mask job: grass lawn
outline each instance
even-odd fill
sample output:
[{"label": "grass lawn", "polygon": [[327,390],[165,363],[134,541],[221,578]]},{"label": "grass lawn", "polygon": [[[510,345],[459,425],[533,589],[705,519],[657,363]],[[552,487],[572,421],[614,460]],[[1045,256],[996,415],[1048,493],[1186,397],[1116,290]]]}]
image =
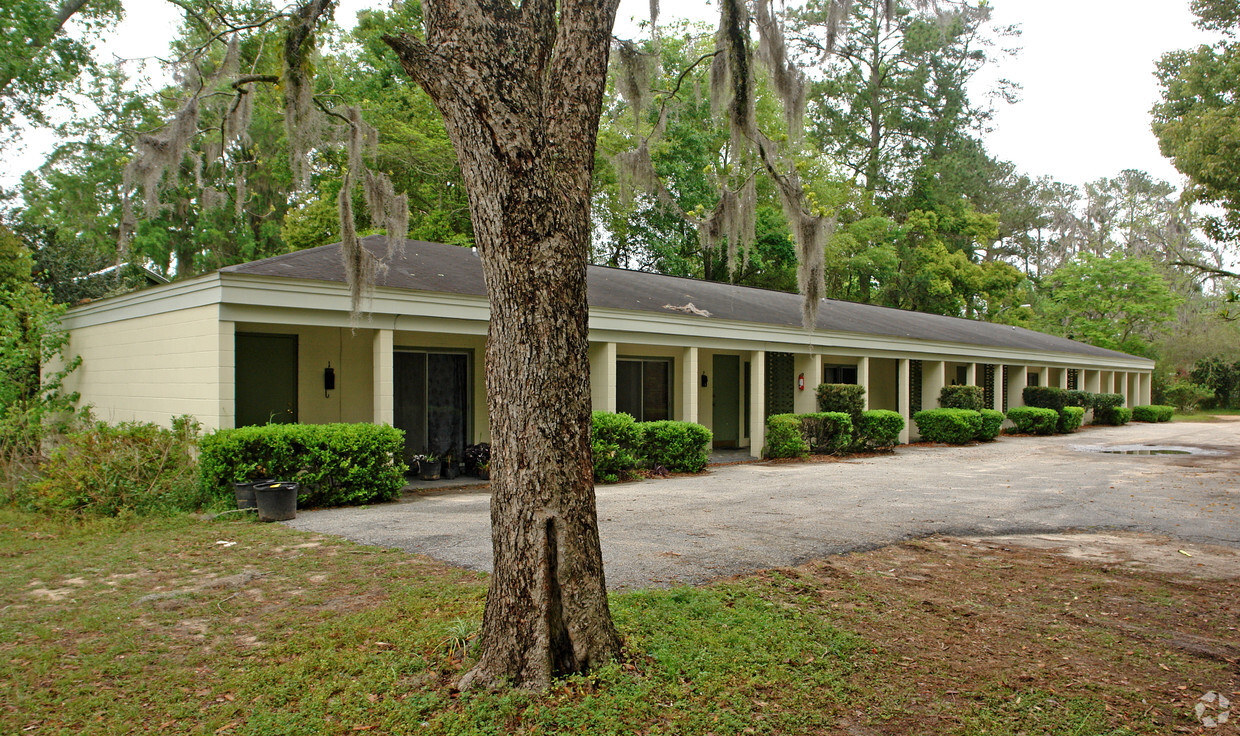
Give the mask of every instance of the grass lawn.
[{"label": "grass lawn", "polygon": [[1178,422],[1210,422],[1217,421],[1216,416],[1240,416],[1240,409],[1215,409],[1213,410],[1204,410],[1191,414],[1174,414],[1171,421]]},{"label": "grass lawn", "polygon": [[202,521],[192,518],[65,523],[0,509],[0,733],[392,734],[1105,734],[1198,732],[1193,705],[1209,689],[1240,701],[1237,664],[1240,582],[1164,576],[1125,568],[1090,567],[1031,549],[1001,549],[949,539],[929,539],[704,586],[614,595],[611,604],[630,654],[593,676],[565,680],[548,693],[457,693],[451,685],[472,663],[472,638],[485,596],[486,577],[417,557],[248,521]]}]

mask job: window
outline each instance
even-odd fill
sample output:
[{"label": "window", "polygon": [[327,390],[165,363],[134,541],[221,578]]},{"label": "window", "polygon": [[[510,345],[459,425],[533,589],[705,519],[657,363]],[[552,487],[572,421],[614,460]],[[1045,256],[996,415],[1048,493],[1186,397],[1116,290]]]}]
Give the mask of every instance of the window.
[{"label": "window", "polygon": [[823,382],[831,384],[857,384],[858,376],[857,365],[846,365],[824,364]]},{"label": "window", "polygon": [[1027,386],[1039,386],[1040,382],[1040,372],[1027,372]]},{"label": "window", "polygon": [[655,421],[671,419],[670,410],[671,360],[663,358],[623,359],[617,361],[617,411],[630,414],[639,421]]}]

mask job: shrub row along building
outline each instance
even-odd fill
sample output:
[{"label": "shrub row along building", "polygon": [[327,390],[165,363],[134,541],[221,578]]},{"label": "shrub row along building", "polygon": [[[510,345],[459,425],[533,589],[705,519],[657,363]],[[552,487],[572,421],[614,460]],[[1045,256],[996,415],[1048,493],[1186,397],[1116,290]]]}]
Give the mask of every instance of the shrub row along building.
[{"label": "shrub row along building", "polygon": [[[408,240],[405,251],[381,268],[359,326],[350,325],[350,297],[338,246],[326,246],[225,268],[213,273],[75,307],[62,318],[71,338],[67,352],[84,360],[69,382],[101,420],[168,422],[173,415],[192,414],[209,429],[275,422],[371,422],[392,424],[406,431],[408,453],[457,449],[489,438],[483,371],[489,311],[480,262],[470,248]],[[1001,410],[1020,405],[1026,385],[1047,385],[1124,395],[1127,406],[1150,403],[1152,361],[1023,328],[832,300],[822,301],[814,330],[802,327],[800,295],[611,268],[589,267],[591,385],[594,409],[627,412],[640,420],[674,419],[698,422],[713,430],[716,447],[748,447],[755,457],[762,453],[765,418],[771,414],[815,411],[815,387],[823,381],[864,385],[869,408],[896,410],[907,419],[919,409],[936,407],[941,386],[955,384],[983,385],[986,405]],[[377,235],[364,241],[378,255],[385,242]]]}]

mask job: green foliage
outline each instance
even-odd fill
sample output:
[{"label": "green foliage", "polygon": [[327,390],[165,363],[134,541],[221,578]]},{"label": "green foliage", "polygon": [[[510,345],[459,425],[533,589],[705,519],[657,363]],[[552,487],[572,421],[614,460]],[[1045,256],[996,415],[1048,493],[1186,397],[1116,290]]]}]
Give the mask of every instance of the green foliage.
[{"label": "green foliage", "polygon": [[1057,411],[1068,405],[1068,396],[1066,391],[1057,387],[1043,386],[1026,386],[1022,392],[1022,398],[1025,405],[1035,407],[1048,408]]},{"label": "green foliage", "polygon": [[904,429],[906,424],[902,415],[897,412],[888,410],[869,410],[863,412],[856,428],[859,444],[867,449],[878,449],[891,447],[898,443],[900,434]]},{"label": "green foliage", "polygon": [[1170,421],[1175,412],[1175,407],[1163,405],[1144,405],[1133,407],[1133,421],[1150,422],[1165,422]]},{"label": "green foliage", "polygon": [[1101,412],[1095,411],[1094,424],[1101,424],[1118,426],[1126,424],[1132,419],[1133,411],[1131,408],[1119,406],[1108,409]]},{"label": "green foliage", "polygon": [[594,474],[595,482],[604,483],[613,483],[631,477],[637,467],[642,438],[642,434],[633,417],[626,413],[614,413],[596,411],[592,412],[592,432],[591,437]]},{"label": "green foliage", "polygon": [[942,386],[939,399],[940,408],[952,408],[979,411],[983,408],[984,398],[984,387],[966,385]]},{"label": "green foliage", "polygon": [[1230,363],[1218,356],[1199,359],[1189,375],[1193,383],[1211,391],[1213,400],[1210,405],[1216,408],[1231,409],[1240,408],[1240,360]]},{"label": "green foliage", "polygon": [[1085,253],[1058,268],[1043,282],[1045,301],[1041,329],[1104,348],[1139,353],[1146,351],[1150,337],[1155,329],[1173,318],[1176,306],[1183,300],[1171,291],[1166,280],[1147,259],[1128,257],[1120,251],[1104,258]]},{"label": "green foliage", "polygon": [[1214,392],[1210,389],[1182,380],[1178,380],[1169,384],[1164,392],[1164,398],[1172,403],[1178,412],[1184,414],[1190,414],[1195,412],[1206,402],[1211,401],[1214,397]]},{"label": "green foliage", "polygon": [[1057,432],[1063,434],[1071,433],[1077,429],[1082,425],[1086,411],[1084,408],[1075,406],[1066,406],[1058,410],[1058,418],[1056,428]]},{"label": "green foliage", "polygon": [[809,454],[811,448],[802,433],[800,418],[794,414],[777,414],[767,418],[765,434],[766,446],[763,455],[770,458],[803,457]]},{"label": "green foliage", "polygon": [[979,411],[951,408],[916,411],[913,417],[923,441],[962,444],[972,441],[981,433],[983,426],[982,416]]},{"label": "green foliage", "polygon": [[842,412],[820,412],[796,415],[800,421],[800,431],[812,454],[840,454],[847,450],[853,442],[853,423],[849,414]]},{"label": "green foliage", "polygon": [[1064,396],[1064,406],[1071,406],[1080,407],[1087,410],[1092,407],[1092,400],[1093,394],[1087,391],[1081,390],[1067,390]]},{"label": "green foliage", "polygon": [[1026,406],[1012,407],[1007,413],[1007,419],[1013,422],[1017,433],[1039,435],[1050,435],[1056,432],[1059,422],[1059,412],[1050,408]]},{"label": "green foliage", "polygon": [[981,416],[981,422],[980,429],[974,438],[980,441],[992,441],[1000,434],[1002,425],[1005,419],[1003,412],[997,410],[983,408],[979,412]]},{"label": "green foliage", "polygon": [[847,414],[855,427],[859,425],[859,421],[865,405],[865,387],[851,384],[821,384],[816,387],[817,405],[819,412],[841,412]]},{"label": "green foliage", "polygon": [[41,479],[16,494],[12,501],[25,508],[41,512],[111,517],[126,514],[148,515],[200,510],[213,499],[196,481],[193,451],[198,435],[199,424],[188,416],[174,419],[170,430],[148,423],[124,423],[112,426],[99,421],[64,436],[41,470]]},{"label": "green foliage", "polygon": [[710,430],[697,423],[670,420],[637,423],[641,436],[641,451],[644,461],[651,466],[660,466],[672,472],[696,473],[701,471],[708,462],[712,436]]},{"label": "green foliage", "polygon": [[1106,410],[1120,406],[1124,403],[1124,398],[1122,394],[1116,393],[1099,393],[1091,395],[1091,406],[1096,410]]},{"label": "green foliage", "polygon": [[320,425],[291,424],[258,426],[219,430],[202,438],[200,445],[200,481],[203,493],[220,500],[232,495],[231,483],[263,478],[299,482],[301,486],[298,503],[301,507],[354,505],[393,500],[399,496],[407,468],[403,460],[403,431],[386,425],[336,423]]}]

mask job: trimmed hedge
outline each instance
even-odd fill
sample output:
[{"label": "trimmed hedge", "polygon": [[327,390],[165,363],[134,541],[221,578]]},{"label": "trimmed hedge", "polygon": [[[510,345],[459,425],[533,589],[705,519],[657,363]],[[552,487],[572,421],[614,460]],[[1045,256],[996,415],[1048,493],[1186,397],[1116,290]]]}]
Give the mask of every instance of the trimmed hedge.
[{"label": "trimmed hedge", "polygon": [[953,386],[944,386],[940,391],[939,403],[941,408],[951,408],[981,411],[984,403],[984,387],[967,385],[955,385]]},{"label": "trimmed hedge", "polygon": [[404,431],[386,425],[337,423],[320,425],[298,424],[268,425],[218,430],[200,440],[199,477],[203,492],[224,500],[232,495],[231,483],[264,478],[292,481],[302,484],[298,504],[303,507],[350,505],[392,500],[399,496],[407,469],[403,459]]},{"label": "trimmed hedge", "polygon": [[594,477],[596,482],[613,483],[632,476],[637,466],[642,438],[642,434],[635,419],[630,414],[596,411],[592,413],[592,427],[591,442]]},{"label": "trimmed hedge", "polygon": [[982,431],[983,421],[980,412],[962,409],[947,408],[919,411],[913,415],[913,421],[917,424],[922,440],[952,444],[962,444],[973,440]]},{"label": "trimmed hedge", "polygon": [[1059,412],[1050,408],[1027,406],[1014,407],[1007,412],[1007,418],[1016,425],[1016,429],[1019,433],[1041,435],[1047,435],[1054,434],[1057,428],[1059,419]]},{"label": "trimmed hedge", "polygon": [[981,427],[975,438],[980,441],[992,441],[1000,434],[1002,425],[1005,419],[1003,412],[991,409],[980,409],[981,421]]},{"label": "trimmed hedge", "polygon": [[1145,422],[1165,422],[1170,421],[1175,411],[1175,407],[1164,405],[1145,405],[1133,407],[1133,420]]},{"label": "trimmed hedge", "polygon": [[1067,390],[1065,397],[1065,406],[1071,406],[1080,407],[1087,410],[1093,406],[1093,393],[1082,390]]},{"label": "trimmed hedge", "polygon": [[1062,388],[1047,386],[1026,386],[1022,392],[1022,398],[1025,406],[1051,409],[1057,412],[1068,404],[1068,392]]},{"label": "trimmed hedge", "polygon": [[810,448],[808,443],[802,434],[800,418],[794,414],[779,414],[768,417],[766,424],[766,431],[764,455],[771,458],[800,457],[808,455]]},{"label": "trimmed hedge", "polygon": [[1059,410],[1056,430],[1058,433],[1065,434],[1073,432],[1081,426],[1083,422],[1086,409],[1078,406],[1065,406]]},{"label": "trimmed hedge", "polygon": [[1094,424],[1108,424],[1115,425],[1124,424],[1128,420],[1120,421],[1115,411],[1123,406],[1124,400],[1123,395],[1116,393],[1101,393],[1093,395],[1092,400],[1094,411]]},{"label": "trimmed hedge", "polygon": [[862,413],[861,417],[856,429],[858,444],[869,449],[889,448],[899,443],[899,434],[905,429],[905,420],[898,412],[887,410],[870,410]]},{"label": "trimmed hedge", "polygon": [[652,466],[661,466],[669,471],[695,473],[700,472],[708,462],[710,444],[713,438],[712,432],[702,425],[690,422],[666,420],[638,423],[637,427],[641,435],[641,449],[644,460]]},{"label": "trimmed hedge", "polygon": [[840,454],[847,450],[853,442],[853,423],[848,413],[838,412],[819,412],[798,415],[802,436],[808,444],[810,452],[814,454]]},{"label": "trimmed hedge", "polygon": [[854,428],[859,424],[861,415],[864,410],[866,389],[862,386],[853,384],[823,384],[816,387],[817,403],[819,413],[840,412],[847,414]]},{"label": "trimmed hedge", "polygon": [[1118,426],[1126,424],[1133,418],[1133,408],[1122,407],[1114,407],[1101,412],[1101,417],[1096,409],[1094,424],[1104,424]]}]

